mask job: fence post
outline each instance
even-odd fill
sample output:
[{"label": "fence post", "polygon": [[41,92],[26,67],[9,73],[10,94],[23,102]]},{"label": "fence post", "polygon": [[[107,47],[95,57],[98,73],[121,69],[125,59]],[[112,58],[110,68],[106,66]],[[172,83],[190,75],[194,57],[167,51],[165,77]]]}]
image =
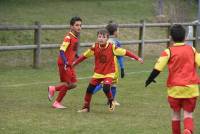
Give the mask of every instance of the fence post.
[{"label": "fence post", "polygon": [[41,26],[40,22],[35,22],[35,24],[37,27],[34,32],[34,44],[38,46],[36,47],[38,48],[34,49],[33,62],[33,68],[39,68],[40,67],[41,53]]},{"label": "fence post", "polygon": [[193,47],[197,48],[198,40],[198,28],[197,30],[198,26],[198,23],[195,23],[195,25],[193,25],[193,37],[195,37],[195,40],[193,40]]},{"label": "fence post", "polygon": [[145,21],[143,20],[140,21],[142,25],[143,26],[139,28],[139,40],[141,40],[141,43],[139,43],[138,50],[138,55],[143,58],[144,57],[143,53],[144,49],[144,45],[145,41],[144,43],[145,31]]}]

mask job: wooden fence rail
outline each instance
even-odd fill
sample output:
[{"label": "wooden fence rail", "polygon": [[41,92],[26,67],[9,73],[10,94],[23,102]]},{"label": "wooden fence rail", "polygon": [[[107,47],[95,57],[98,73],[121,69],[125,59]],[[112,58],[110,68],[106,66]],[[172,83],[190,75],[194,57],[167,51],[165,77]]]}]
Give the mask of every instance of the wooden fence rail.
[{"label": "wooden fence rail", "polygon": [[[155,43],[153,44],[160,43],[166,43],[168,46],[170,41],[169,36],[169,31],[170,27],[174,24],[181,24],[184,26],[192,26],[194,30],[193,29],[194,34],[193,38],[188,39],[189,41],[193,41],[193,46],[196,48],[199,40],[197,27],[200,25],[200,23],[147,23],[144,21],[139,22],[141,23],[133,24],[119,24],[119,28],[139,28],[139,40],[120,41],[125,45],[134,45],[138,44],[138,55],[143,58],[144,52],[143,54],[144,45],[146,44]],[[41,49],[43,49],[56,48],[60,46],[57,44],[42,44],[41,42],[42,30],[59,30],[68,29],[71,27],[68,25],[43,25],[39,23],[41,22],[35,22],[35,24],[30,26],[31,25],[0,25],[0,31],[5,31],[12,30],[10,31],[21,30],[33,30],[34,32],[34,45],[24,45],[11,46],[13,45],[1,46],[0,44],[0,51],[22,50],[33,50],[34,55],[33,60],[33,66],[34,68],[38,68],[40,67],[41,53]],[[162,27],[167,28],[167,33],[166,39],[159,39],[145,40],[145,29],[149,27]],[[83,25],[82,28],[85,29],[98,29],[105,28],[106,25]],[[82,47],[89,47],[92,43],[86,42],[88,43],[80,43],[81,48]]]}]

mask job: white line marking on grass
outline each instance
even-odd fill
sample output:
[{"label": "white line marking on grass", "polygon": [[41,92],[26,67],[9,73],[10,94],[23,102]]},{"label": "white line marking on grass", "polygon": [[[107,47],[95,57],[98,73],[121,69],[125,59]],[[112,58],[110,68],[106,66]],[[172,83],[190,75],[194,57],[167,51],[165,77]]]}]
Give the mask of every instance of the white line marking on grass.
[{"label": "white line marking on grass", "polygon": [[[33,82],[29,83],[25,83],[15,84],[10,85],[12,84],[0,86],[0,88],[15,87],[19,87],[32,85],[43,84],[54,83],[58,83],[56,82]],[[144,73],[148,73],[152,71],[136,71],[138,72],[134,72],[124,73],[127,75],[137,74]],[[89,79],[92,77],[90,76],[86,77],[82,77],[78,78],[80,80]]]}]

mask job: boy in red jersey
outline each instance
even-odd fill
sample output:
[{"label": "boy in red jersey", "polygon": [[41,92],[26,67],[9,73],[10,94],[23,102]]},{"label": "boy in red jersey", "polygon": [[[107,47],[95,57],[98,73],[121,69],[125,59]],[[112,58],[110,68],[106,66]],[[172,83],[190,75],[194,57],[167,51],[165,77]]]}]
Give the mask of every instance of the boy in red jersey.
[{"label": "boy in red jersey", "polygon": [[103,90],[108,99],[109,103],[109,111],[114,111],[115,105],[113,101],[112,93],[110,92],[110,88],[113,82],[113,79],[115,75],[115,63],[114,59],[115,55],[128,56],[139,61],[139,62],[143,63],[143,60],[129,51],[118,47],[115,45],[109,42],[107,42],[109,38],[109,34],[107,30],[101,30],[97,32],[97,42],[73,63],[73,65],[76,65],[84,60],[89,57],[94,56],[95,67],[94,70],[94,74],[88,86],[84,99],[84,105],[82,109],[77,112],[89,112],[90,110],[90,104],[93,93],[93,92],[98,84],[99,85],[102,81],[103,83]]},{"label": "boy in red jersey", "polygon": [[57,62],[59,70],[60,78],[60,83],[54,86],[49,86],[48,89],[48,97],[50,101],[51,101],[54,95],[55,91],[59,91],[58,97],[56,99],[52,106],[53,108],[57,108],[60,109],[65,108],[62,104],[61,106],[61,102],[66,94],[67,91],[76,87],[76,85],[75,83],[77,82],[76,75],[74,68],[72,67],[72,63],[75,59],[77,52],[79,41],[79,39],[78,38],[81,30],[81,26],[82,20],[80,17],[73,17],[70,22],[70,30],[64,38],[64,40],[61,46],[60,47],[60,51]]},{"label": "boy in red jersey", "polygon": [[196,65],[200,66],[200,56],[194,48],[184,44],[185,36],[185,30],[182,25],[175,25],[170,29],[170,34],[174,43],[172,46],[163,51],[154,68],[148,79],[146,81],[145,86],[147,87],[151,82],[155,82],[155,80],[154,80],[167,64],[168,66],[169,73],[167,82],[168,94],[168,101],[170,106],[172,110],[172,133],[175,134],[181,134],[180,120],[181,116],[181,109],[183,109],[184,119],[184,134],[193,134],[193,129],[194,127],[192,114],[195,108],[197,98],[199,95],[199,90],[198,85],[200,81],[196,69]]},{"label": "boy in red jersey", "polygon": [[[115,75],[112,86],[111,87],[111,91],[114,101],[115,105],[118,106],[121,104],[116,101],[117,87],[119,77],[119,73],[121,73],[121,78],[124,78],[125,73],[124,72],[124,57],[122,56],[115,56]],[[108,42],[110,42],[117,46],[117,47],[121,47],[121,43],[117,37],[118,37],[119,33],[119,31],[118,24],[117,24],[112,21],[110,21],[108,25],[106,26],[106,30],[107,29],[109,33],[109,37]],[[101,84],[97,86],[96,87],[93,93],[94,94],[100,90],[102,89],[102,84]],[[107,104],[109,104],[108,102]]]}]

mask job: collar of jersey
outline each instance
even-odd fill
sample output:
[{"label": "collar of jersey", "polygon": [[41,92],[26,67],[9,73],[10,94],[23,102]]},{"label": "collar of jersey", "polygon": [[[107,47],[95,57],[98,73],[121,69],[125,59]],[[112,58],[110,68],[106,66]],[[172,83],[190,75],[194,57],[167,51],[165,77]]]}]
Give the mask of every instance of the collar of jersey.
[{"label": "collar of jersey", "polygon": [[99,48],[107,48],[109,44],[109,43],[108,41],[105,47],[101,47],[99,43]]},{"label": "collar of jersey", "polygon": [[70,31],[69,33],[76,38],[78,37],[76,36]]},{"label": "collar of jersey", "polygon": [[185,44],[184,42],[179,42],[181,43],[174,43],[173,46],[181,46]]}]

